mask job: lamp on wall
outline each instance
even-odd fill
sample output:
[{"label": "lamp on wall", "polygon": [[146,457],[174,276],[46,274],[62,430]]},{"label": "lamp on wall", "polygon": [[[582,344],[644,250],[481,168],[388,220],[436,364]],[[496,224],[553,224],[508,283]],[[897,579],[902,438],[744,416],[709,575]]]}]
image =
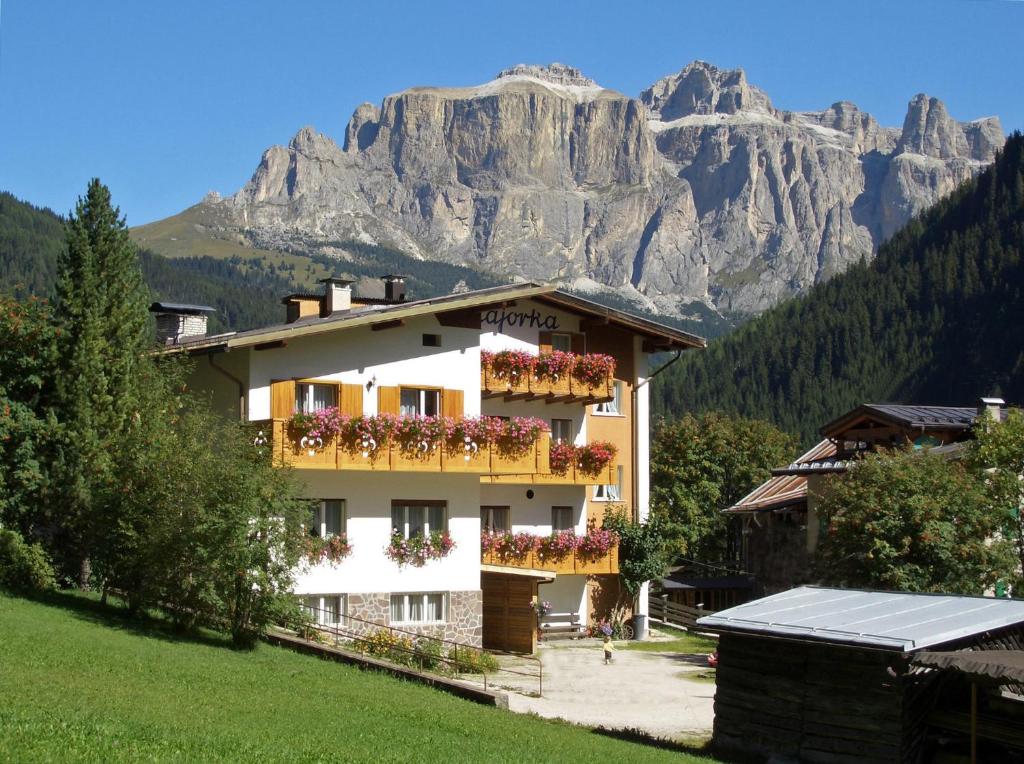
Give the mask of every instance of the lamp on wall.
[{"label": "lamp on wall", "polygon": [[374,375],[371,379],[367,381],[365,386],[368,391],[372,389],[376,383],[376,376]]}]

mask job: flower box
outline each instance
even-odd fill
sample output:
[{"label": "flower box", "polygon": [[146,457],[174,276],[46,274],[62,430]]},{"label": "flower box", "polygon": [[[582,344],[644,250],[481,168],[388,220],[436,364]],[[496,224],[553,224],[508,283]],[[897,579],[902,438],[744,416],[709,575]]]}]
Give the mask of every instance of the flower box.
[{"label": "flower box", "polygon": [[430,471],[439,472],[441,468],[441,455],[442,449],[438,446],[428,446],[424,448],[406,448],[400,447],[396,444],[391,447],[391,469],[398,471]]},{"label": "flower box", "polygon": [[612,573],[611,552],[599,557],[590,557],[577,553],[575,560],[575,573],[591,575],[608,574]]},{"label": "flower box", "polygon": [[571,392],[574,396],[579,397],[611,398],[614,396],[613,387],[613,379],[610,377],[605,380],[596,384],[581,381],[575,378],[571,379]]},{"label": "flower box", "polygon": [[540,395],[569,395],[571,391],[571,380],[573,371],[576,365],[578,356],[571,353],[559,351],[551,351],[542,354],[535,360],[531,382],[531,392]]}]

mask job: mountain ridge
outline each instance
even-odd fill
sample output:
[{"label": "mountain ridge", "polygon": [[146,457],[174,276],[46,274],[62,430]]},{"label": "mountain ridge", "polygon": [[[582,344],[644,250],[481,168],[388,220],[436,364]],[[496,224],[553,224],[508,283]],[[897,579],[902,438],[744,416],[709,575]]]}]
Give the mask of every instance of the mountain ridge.
[{"label": "mountain ridge", "polygon": [[483,85],[459,88],[413,87],[357,107],[346,125],[342,145],[310,127],[301,128],[287,145],[267,148],[251,179],[232,196],[204,198],[194,213],[213,236],[234,236],[264,250],[319,252],[343,258],[329,243],[347,240],[386,245],[417,257],[467,265],[515,277],[556,281],[593,290],[615,292],[651,311],[680,316],[698,306],[725,314],[751,315],[829,278],[866,257],[912,217],[984,169],[1004,140],[997,117],[957,123],[939,100],[920,93],[910,101],[903,127],[886,127],[848,101],[838,101],[820,112],[782,111],[738,69],[724,70],[699,60],[659,80],[634,98],[607,89],[566,65],[510,67]]}]

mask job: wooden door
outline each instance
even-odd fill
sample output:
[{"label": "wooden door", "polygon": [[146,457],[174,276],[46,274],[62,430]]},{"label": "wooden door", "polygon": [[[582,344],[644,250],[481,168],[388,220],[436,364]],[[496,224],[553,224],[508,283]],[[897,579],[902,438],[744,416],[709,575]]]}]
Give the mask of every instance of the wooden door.
[{"label": "wooden door", "polygon": [[531,653],[535,650],[536,617],[532,604],[536,591],[536,584],[532,578],[497,573],[483,572],[481,576],[483,629],[483,646],[488,649],[501,650],[512,652]]}]

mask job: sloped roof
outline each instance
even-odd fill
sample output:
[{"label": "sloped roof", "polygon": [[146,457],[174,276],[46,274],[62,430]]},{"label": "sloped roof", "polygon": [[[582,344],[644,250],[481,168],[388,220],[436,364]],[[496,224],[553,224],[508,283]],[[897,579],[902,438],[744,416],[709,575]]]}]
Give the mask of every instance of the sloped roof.
[{"label": "sloped roof", "polygon": [[193,352],[215,348],[231,349],[287,340],[298,337],[417,317],[447,311],[481,308],[510,300],[535,298],[573,312],[628,329],[634,332],[660,341],[670,348],[706,348],[706,341],[698,336],[563,292],[552,285],[523,282],[414,301],[359,308],[325,317],[309,316],[296,321],[240,332],[233,332],[180,343],[163,352]]},{"label": "sloped roof", "polygon": [[748,633],[777,638],[794,638],[839,644],[858,645],[909,652],[947,643],[1011,625],[1024,623],[1024,600],[999,599],[974,596],[873,591],[804,586],[737,606],[699,619],[696,624],[714,631]]},{"label": "sloped roof", "polygon": [[952,652],[920,652],[915,655],[911,665],[952,670],[974,679],[993,679],[1000,682],[1012,682],[1024,684],[1024,650],[972,650]]},{"label": "sloped roof", "polygon": [[[958,407],[891,404],[864,404],[821,427],[821,433],[834,436],[853,421],[863,416],[871,416],[883,419],[904,427],[926,430],[933,429],[957,429],[966,430],[972,427],[978,415],[977,407]],[[1001,407],[1001,420],[1006,418],[1006,407]]]},{"label": "sloped roof", "polygon": [[[733,505],[722,511],[726,513],[742,513],[773,510],[805,502],[807,497],[807,478],[800,474],[780,474],[773,470],[776,475],[756,488]],[[837,447],[831,440],[825,439],[803,454],[791,466],[803,464],[814,465],[835,456]]]}]

